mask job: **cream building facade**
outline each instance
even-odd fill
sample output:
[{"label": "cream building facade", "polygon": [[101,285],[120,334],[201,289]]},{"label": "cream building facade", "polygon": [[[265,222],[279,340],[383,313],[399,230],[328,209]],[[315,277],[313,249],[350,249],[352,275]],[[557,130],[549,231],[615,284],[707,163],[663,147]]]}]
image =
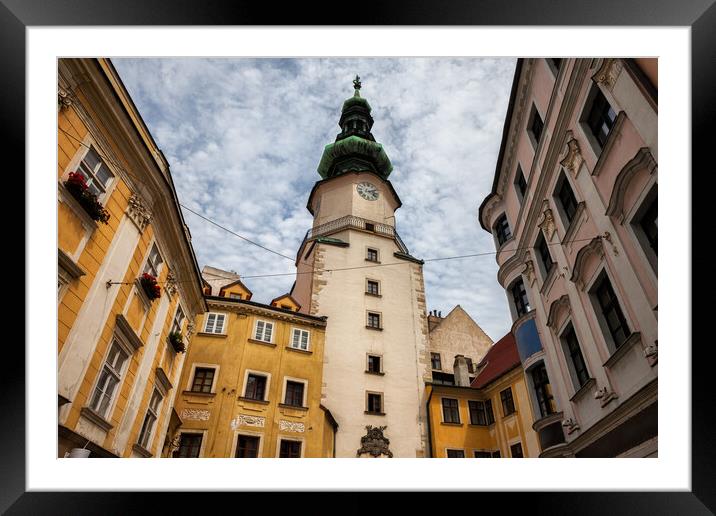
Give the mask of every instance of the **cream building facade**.
[{"label": "cream building facade", "polygon": [[327,316],[323,379],[323,404],[331,411],[339,426],[336,436],[336,457],[373,456],[359,451],[379,433],[390,443],[379,456],[422,457],[427,451],[424,381],[431,379],[427,350],[427,327],[422,262],[410,255],[395,229],[395,212],[402,204],[388,177],[393,167],[381,145],[376,143],[370,131],[373,123],[368,102],[359,95],[360,82],[355,80],[355,95],[344,103],[340,121],[341,132],[334,143],[327,145],[317,171],[324,178],[316,183],[310,195],[307,207],[314,217],[314,225],[308,232],[297,254],[297,279],[291,294],[306,314]]}]

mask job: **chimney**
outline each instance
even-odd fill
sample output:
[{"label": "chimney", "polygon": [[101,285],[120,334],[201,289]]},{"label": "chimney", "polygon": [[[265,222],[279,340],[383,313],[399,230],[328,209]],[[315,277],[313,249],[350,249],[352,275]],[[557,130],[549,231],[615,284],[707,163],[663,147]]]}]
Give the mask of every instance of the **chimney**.
[{"label": "chimney", "polygon": [[470,386],[469,372],[467,359],[462,355],[456,355],[453,365],[454,372],[455,386],[468,387]]}]

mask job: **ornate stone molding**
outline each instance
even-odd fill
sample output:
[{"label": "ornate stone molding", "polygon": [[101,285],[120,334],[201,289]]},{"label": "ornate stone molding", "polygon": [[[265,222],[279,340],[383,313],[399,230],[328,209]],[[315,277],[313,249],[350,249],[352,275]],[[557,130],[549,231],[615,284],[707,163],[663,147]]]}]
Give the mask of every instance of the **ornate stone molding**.
[{"label": "ornate stone molding", "polygon": [[625,215],[624,204],[624,199],[626,191],[630,183],[641,171],[646,170],[651,176],[658,168],[657,163],[650,151],[647,147],[642,147],[629,162],[627,162],[618,174],[613,186],[608,206],[605,215],[613,217],[617,217],[620,223],[623,223]]},{"label": "ornate stone molding", "polygon": [[592,77],[593,80],[598,83],[604,85],[604,87],[610,91],[612,90],[623,68],[622,60],[618,58],[606,58],[602,61],[601,65],[597,71]]},{"label": "ornate stone molding", "polygon": [[240,414],[236,420],[238,426],[245,426],[263,428],[265,427],[265,417]]},{"label": "ornate stone molding", "polygon": [[210,410],[200,409],[186,408],[182,410],[181,417],[182,421],[183,420],[208,421],[210,417]]},{"label": "ornate stone molding", "polygon": [[601,236],[597,236],[579,250],[576,256],[572,274],[570,280],[575,283],[580,290],[583,290],[586,279],[584,276],[584,266],[588,257],[593,254],[597,255],[601,259],[604,255],[604,248]]},{"label": "ornate stone molding", "polygon": [[562,310],[566,309],[569,314],[571,311],[571,307],[568,295],[565,294],[556,300],[551,304],[547,321],[547,325],[556,331],[558,322],[557,318]]},{"label": "ornate stone molding", "polygon": [[545,199],[542,205],[542,219],[538,225],[539,228],[544,232],[548,242],[552,241],[552,237],[556,231],[556,227],[554,219],[551,208],[550,209],[549,201]]},{"label": "ornate stone molding", "polygon": [[600,403],[602,407],[603,407],[611,401],[618,398],[618,395],[614,391],[609,389],[609,387],[598,388],[594,395],[594,398],[601,400]]},{"label": "ornate stone molding", "polygon": [[572,173],[573,177],[577,177],[582,164],[584,161],[578,141],[573,137],[573,133],[568,130],[567,133],[567,151],[565,157],[560,162],[561,165]]},{"label": "ornate stone molding", "polygon": [[533,286],[536,280],[536,277],[533,260],[529,259],[524,262],[525,268],[522,273],[527,279],[530,286]]},{"label": "ornate stone molding", "polygon": [[563,420],[562,425],[567,431],[567,435],[572,433],[580,428],[579,425],[575,419],[571,418],[566,418],[568,419]]},{"label": "ornate stone molding", "polygon": [[386,426],[373,427],[372,425],[365,426],[367,432],[365,436],[361,437],[361,446],[357,451],[356,455],[359,457],[363,455],[369,455],[372,457],[379,457],[383,455],[392,458],[393,454],[389,449],[389,445],[390,441],[384,436],[383,431],[388,427]]},{"label": "ornate stone molding", "polygon": [[189,322],[187,325],[187,330],[186,335],[188,341],[196,332],[196,326],[194,322]]},{"label": "ornate stone molding", "polygon": [[644,356],[652,367],[658,363],[658,340],[653,343],[653,344],[649,345],[644,348]]},{"label": "ornate stone molding", "polygon": [[609,243],[612,247],[612,251],[614,255],[614,256],[618,256],[618,250],[615,243],[613,241],[610,232],[606,231],[603,235],[602,238]]},{"label": "ornate stone molding", "polygon": [[288,421],[286,420],[279,420],[279,431],[285,431],[302,433],[305,431],[305,427],[304,423]]},{"label": "ornate stone molding", "polygon": [[151,219],[151,212],[142,199],[137,194],[132,194],[129,199],[128,207],[126,212],[128,216],[142,233]]},{"label": "ornate stone molding", "polygon": [[170,297],[173,297],[177,292],[177,282],[176,277],[173,270],[170,268],[165,281],[164,288],[165,290]]}]

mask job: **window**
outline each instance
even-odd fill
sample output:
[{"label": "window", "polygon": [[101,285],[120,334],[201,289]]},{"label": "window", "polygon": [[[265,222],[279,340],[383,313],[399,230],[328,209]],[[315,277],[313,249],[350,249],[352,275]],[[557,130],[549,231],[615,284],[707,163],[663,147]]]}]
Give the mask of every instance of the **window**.
[{"label": "window", "polygon": [[448,423],[460,423],[458,403],[458,399],[442,398],[443,418],[443,422]]},{"label": "window", "polygon": [[375,373],[382,373],[381,362],[381,357],[376,355],[368,355],[368,372]]},{"label": "window", "polygon": [[366,293],[373,295],[379,295],[379,282],[377,281],[371,280],[367,280],[366,287]]},{"label": "window", "polygon": [[178,306],[171,326],[170,333],[181,332],[181,330],[185,316],[181,307],[182,306]]},{"label": "window", "polygon": [[468,401],[468,404],[470,416],[470,423],[474,425],[480,425],[487,426],[487,421],[484,404],[482,401]]},{"label": "window", "polygon": [[367,317],[367,326],[370,328],[380,329],[381,327],[380,314],[372,312],[368,312]]},{"label": "window", "polygon": [[367,413],[382,414],[382,394],[376,393],[367,393]]},{"label": "window", "polygon": [[91,409],[101,416],[106,417],[114,396],[117,386],[120,382],[129,355],[125,351],[115,339],[111,347],[99,376],[99,378],[89,405]]},{"label": "window", "polygon": [[616,114],[599,88],[595,86],[596,92],[589,111],[586,121],[587,125],[599,144],[600,148],[604,147],[617,116]]},{"label": "window", "polygon": [[447,452],[447,458],[465,458],[465,454],[464,450],[454,450],[448,449]]},{"label": "window", "polygon": [[552,393],[552,390],[544,363],[541,363],[532,369],[531,374],[541,416],[545,417],[556,412],[556,408]]},{"label": "window", "polygon": [[181,433],[180,437],[179,448],[173,453],[173,457],[178,458],[198,458],[200,455],[203,434],[199,433]]},{"label": "window", "polygon": [[260,438],[257,436],[239,435],[237,444],[236,453],[236,458],[257,458],[258,456],[259,444]]},{"label": "window", "polygon": [[499,450],[497,450],[492,452],[492,458],[500,458],[501,456],[501,454]]},{"label": "window", "polygon": [[160,254],[156,244],[153,244],[146,262],[143,272],[150,274],[156,278],[158,277],[163,261]]},{"label": "window", "polygon": [[581,388],[589,379],[589,376],[583,356],[581,352],[580,346],[573,327],[571,323],[570,323],[562,335],[562,340],[566,348],[571,364],[575,382],[577,389]]},{"label": "window", "polygon": [[563,174],[557,188],[556,196],[558,199],[561,210],[566,220],[565,227],[569,227],[575,216],[577,209],[577,201],[568,181]]},{"label": "window", "polygon": [[247,376],[247,382],[245,392],[245,398],[262,401],[265,401],[266,380],[265,376],[252,373]]},{"label": "window", "polygon": [[301,442],[299,441],[288,440],[282,439],[280,443],[280,449],[279,458],[301,458]]},{"label": "window", "polygon": [[286,391],[285,395],[284,404],[297,407],[303,407],[304,387],[304,383],[290,380],[286,382]]},{"label": "window", "polygon": [[644,233],[650,246],[654,253],[658,255],[657,249],[658,231],[657,217],[658,215],[658,204],[657,199],[655,196],[639,222],[639,225]]},{"label": "window", "polygon": [[449,385],[455,385],[455,381],[454,374],[434,371],[432,373],[432,383],[436,384]]},{"label": "window", "polygon": [[524,284],[521,278],[518,278],[513,284],[510,290],[512,295],[515,308],[518,318],[524,315],[530,311],[530,307],[529,302]]},{"label": "window", "polygon": [[114,177],[106,165],[101,159],[94,147],[90,147],[85,155],[79,165],[78,170],[84,177],[90,191],[96,195],[99,200],[103,198],[111,181]]},{"label": "window", "polygon": [[241,299],[241,294],[239,293],[235,293],[231,292],[233,293],[229,293],[229,298],[234,299]]},{"label": "window", "polygon": [[369,248],[367,249],[366,260],[369,261],[374,262],[378,262],[378,250],[376,249]]},{"label": "window", "polygon": [[500,392],[500,396],[503,410],[503,415],[507,416],[515,412],[515,407],[511,389],[509,386],[508,388]]},{"label": "window", "polygon": [[547,60],[551,65],[555,71],[559,71],[560,67],[561,67],[562,59],[560,58],[548,58]]},{"label": "window", "polygon": [[485,401],[485,407],[487,419],[487,424],[490,425],[494,424],[495,420],[493,411],[492,406],[492,401],[488,399],[488,400]]},{"label": "window", "polygon": [[535,105],[533,103],[532,110],[532,115],[528,127],[528,131],[532,137],[533,141],[533,144],[536,148],[538,144],[539,144],[543,128],[543,122],[537,110]]},{"label": "window", "polygon": [[523,458],[523,453],[521,443],[517,443],[510,446],[510,450],[512,458]]},{"label": "window", "polygon": [[256,340],[272,343],[273,323],[258,320],[256,323],[254,338]]},{"label": "window", "polygon": [[439,353],[431,353],[431,363],[432,369],[436,370],[440,370],[442,369],[441,364],[441,357]]},{"label": "window", "polygon": [[519,165],[518,166],[516,171],[515,186],[516,190],[518,194],[518,199],[519,197],[521,203],[524,199],[527,191],[527,186],[523,171]]},{"label": "window", "polygon": [[150,440],[152,432],[160,411],[159,406],[163,398],[159,390],[155,388],[152,394],[149,404],[140,432],[138,442],[139,445],[146,449],[149,447]]},{"label": "window", "polygon": [[194,373],[194,377],[191,390],[192,392],[211,393],[215,374],[215,368],[196,367]]},{"label": "window", "polygon": [[487,451],[475,451],[474,453],[474,457],[477,458],[490,458],[492,457],[492,453]]},{"label": "window", "polygon": [[368,231],[375,231],[375,227],[374,224],[365,222],[365,229]]},{"label": "window", "polygon": [[594,288],[594,294],[601,310],[601,315],[613,343],[614,350],[624,343],[631,333],[629,329],[615,293],[606,274],[604,272]]},{"label": "window", "polygon": [[511,238],[511,232],[507,218],[505,214],[502,214],[497,220],[494,227],[494,230],[499,246],[503,245],[507,240]]},{"label": "window", "polygon": [[310,332],[306,330],[297,329],[293,328],[291,346],[291,347],[297,349],[308,350],[310,337]]},{"label": "window", "polygon": [[546,278],[549,274],[554,264],[549,249],[548,245],[544,237],[544,234],[540,232],[539,238],[535,247],[541,263],[543,268],[544,277]]},{"label": "window", "polygon": [[204,331],[207,333],[222,334],[223,332],[225,320],[225,314],[213,313],[208,313],[206,318],[205,327]]}]

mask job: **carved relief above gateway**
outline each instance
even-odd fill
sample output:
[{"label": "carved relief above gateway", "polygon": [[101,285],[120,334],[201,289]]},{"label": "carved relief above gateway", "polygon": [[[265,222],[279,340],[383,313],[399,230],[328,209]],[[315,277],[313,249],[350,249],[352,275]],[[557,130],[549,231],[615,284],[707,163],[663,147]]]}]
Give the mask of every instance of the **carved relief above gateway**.
[{"label": "carved relief above gateway", "polygon": [[393,453],[389,450],[390,441],[384,436],[383,432],[388,426],[383,426],[375,427],[371,425],[365,426],[367,432],[365,436],[361,437],[361,447],[357,450],[356,454],[358,457],[365,456],[377,457],[384,456],[391,458],[393,457]]}]

